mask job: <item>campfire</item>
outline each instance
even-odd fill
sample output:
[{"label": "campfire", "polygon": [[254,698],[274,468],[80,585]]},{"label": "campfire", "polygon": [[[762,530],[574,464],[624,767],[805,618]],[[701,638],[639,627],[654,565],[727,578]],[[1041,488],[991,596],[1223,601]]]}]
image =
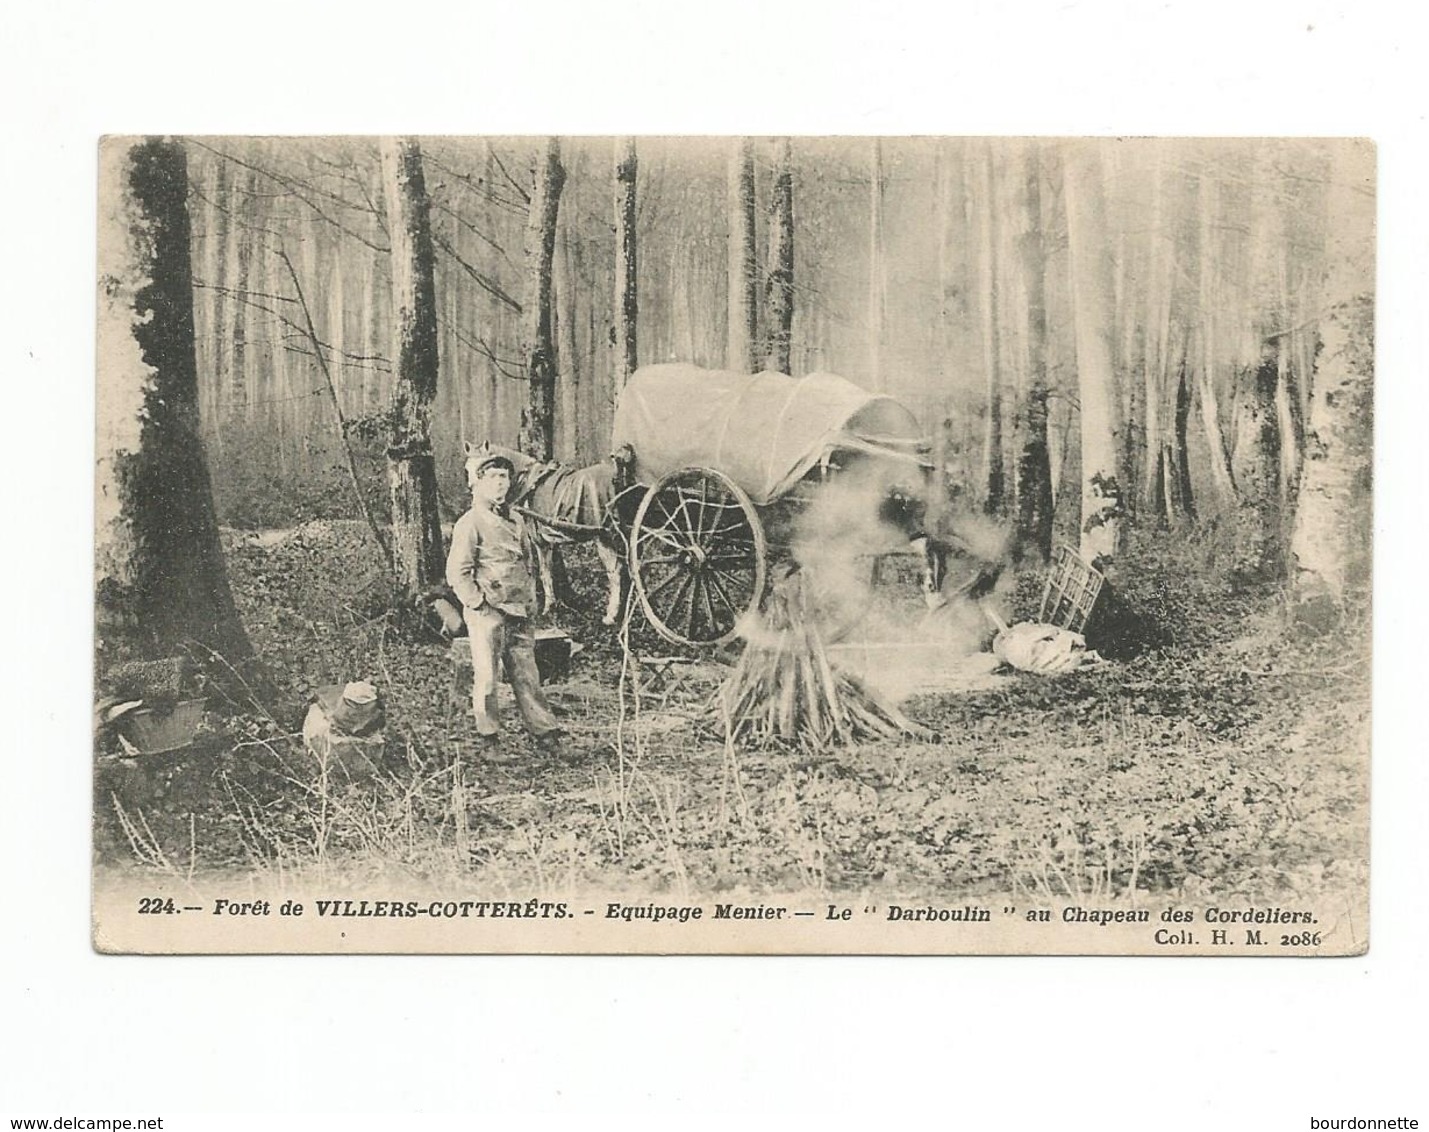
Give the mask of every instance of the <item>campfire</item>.
[{"label": "campfire", "polygon": [[760,623],[746,632],[746,647],[735,668],[716,694],[710,707],[725,738],[743,746],[791,745],[813,753],[862,741],[899,738],[936,742],[936,734],[916,723],[860,681],[832,666],[824,643],[807,606],[800,574],[794,572],[775,586],[765,603]]}]

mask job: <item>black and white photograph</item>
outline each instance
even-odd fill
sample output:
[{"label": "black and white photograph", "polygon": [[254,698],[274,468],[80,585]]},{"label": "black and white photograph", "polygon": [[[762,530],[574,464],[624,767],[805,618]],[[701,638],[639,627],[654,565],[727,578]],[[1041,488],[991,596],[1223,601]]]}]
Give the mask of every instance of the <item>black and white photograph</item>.
[{"label": "black and white photograph", "polygon": [[108,136],[100,145],[93,835],[95,946],[104,951],[756,952],[1348,955],[1367,949],[1376,170],[1373,142],[1351,138]]},{"label": "black and white photograph", "polygon": [[1426,916],[1422,656],[1429,217],[1423,15],[1411,6],[1321,0],[902,4],[652,3],[108,5],[56,0],[7,10],[5,167],[6,625],[0,1127],[175,1132],[602,1125],[635,1128],[873,1127],[1325,1132],[1422,1126]]}]

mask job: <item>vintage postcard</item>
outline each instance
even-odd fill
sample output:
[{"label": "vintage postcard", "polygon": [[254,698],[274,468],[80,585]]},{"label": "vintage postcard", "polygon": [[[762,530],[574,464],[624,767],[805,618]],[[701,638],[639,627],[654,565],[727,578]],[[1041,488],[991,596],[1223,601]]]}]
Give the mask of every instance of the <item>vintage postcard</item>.
[{"label": "vintage postcard", "polygon": [[1353,955],[1367,950],[1376,150],[1365,139],[646,137],[109,137],[100,142],[92,941],[116,953],[713,953]]}]

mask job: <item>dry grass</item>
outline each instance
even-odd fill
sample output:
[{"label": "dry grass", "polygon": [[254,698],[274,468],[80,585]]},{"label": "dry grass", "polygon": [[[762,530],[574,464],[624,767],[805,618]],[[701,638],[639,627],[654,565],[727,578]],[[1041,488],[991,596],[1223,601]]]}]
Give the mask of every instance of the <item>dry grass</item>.
[{"label": "dry grass", "polygon": [[343,570],[341,556],[296,563],[281,546],[239,554],[234,575],[257,645],[292,691],[345,676],[377,675],[389,699],[391,765],[372,780],[347,781],[310,763],[283,718],[233,715],[190,754],[142,767],[105,766],[96,782],[96,851],[100,860],[176,874],[237,873],[289,883],[314,878],[355,888],[391,880],[514,898],[602,891],[697,898],[714,894],[859,893],[952,900],[1014,893],[1039,900],[1135,900],[1150,894],[1203,892],[1276,898],[1362,883],[1367,851],[1367,669],[1334,644],[1295,641],[1279,630],[1272,603],[1228,617],[1199,602],[1160,610],[1163,625],[1207,607],[1224,622],[1193,625],[1184,635],[1196,647],[1163,647],[1100,672],[1013,680],[995,691],[917,696],[907,714],[942,734],[940,743],[895,739],[844,746],[833,755],[750,749],[696,725],[727,670],[702,664],[676,694],[653,693],[636,657],[601,645],[582,658],[565,693],[555,690],[579,757],[573,765],[550,762],[514,734],[515,764],[497,767],[480,760],[465,708],[446,699],[450,675],[445,655],[362,628],[350,601],[315,609],[310,578]]}]

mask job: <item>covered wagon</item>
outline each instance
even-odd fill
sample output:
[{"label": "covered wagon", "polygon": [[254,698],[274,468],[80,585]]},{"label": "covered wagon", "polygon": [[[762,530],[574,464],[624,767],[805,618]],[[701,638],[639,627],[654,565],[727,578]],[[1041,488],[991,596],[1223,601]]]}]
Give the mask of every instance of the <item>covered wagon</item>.
[{"label": "covered wagon", "polygon": [[[669,363],[638,369],[618,397],[611,439],[640,498],[628,530],[630,576],[647,619],[664,638],[686,644],[716,644],[732,639],[763,599],[772,563],[814,574],[816,564],[871,553],[927,551],[922,522],[930,463],[926,441],[914,414],[893,398],[869,392],[836,374],[816,373],[797,378],[774,372],[748,374]],[[846,622],[850,594],[824,570],[822,592],[830,622]],[[838,504],[824,507],[824,527],[806,520],[836,496]]]}]

